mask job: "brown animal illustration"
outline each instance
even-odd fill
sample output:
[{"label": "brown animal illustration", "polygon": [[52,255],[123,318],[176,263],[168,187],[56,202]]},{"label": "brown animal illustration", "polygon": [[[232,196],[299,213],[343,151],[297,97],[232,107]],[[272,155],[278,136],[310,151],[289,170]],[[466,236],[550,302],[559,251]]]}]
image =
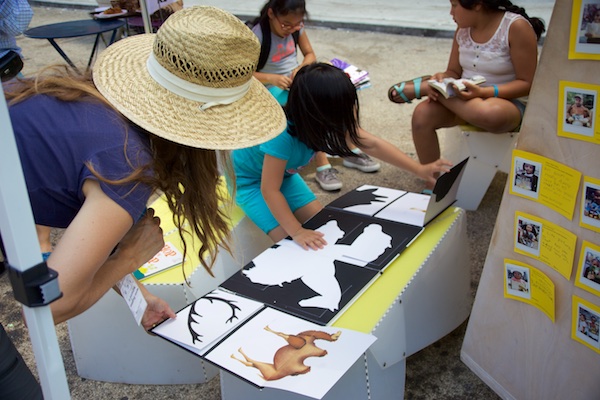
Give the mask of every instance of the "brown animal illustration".
[{"label": "brown animal illustration", "polygon": [[289,343],[276,351],[273,359],[273,363],[268,363],[254,360],[247,356],[241,348],[237,350],[244,356],[244,360],[239,359],[232,353],[231,358],[239,361],[247,366],[256,368],[260,371],[262,378],[268,381],[277,380],[285,377],[308,373],[311,370],[309,366],[304,365],[304,360],[309,357],[322,357],[326,355],[327,351],[318,347],[314,344],[315,340],[320,339],[332,342],[337,340],[341,334],[341,331],[331,334],[324,332],[311,330],[302,332],[296,335],[292,335],[274,331],[267,326],[264,329],[281,337]]}]

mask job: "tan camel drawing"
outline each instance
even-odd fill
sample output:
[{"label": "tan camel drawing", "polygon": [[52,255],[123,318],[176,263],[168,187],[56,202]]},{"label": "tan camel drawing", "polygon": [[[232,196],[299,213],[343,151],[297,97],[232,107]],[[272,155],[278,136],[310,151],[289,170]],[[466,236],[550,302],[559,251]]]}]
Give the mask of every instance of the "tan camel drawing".
[{"label": "tan camel drawing", "polygon": [[331,334],[321,331],[317,331],[311,330],[302,332],[296,335],[292,335],[274,331],[267,326],[264,329],[281,337],[286,340],[288,344],[278,349],[273,358],[273,363],[268,363],[254,360],[246,355],[242,349],[238,349],[239,353],[244,357],[244,360],[237,358],[233,353],[230,357],[249,367],[257,368],[261,372],[261,377],[267,381],[277,380],[285,377],[309,373],[311,368],[303,363],[309,357],[322,357],[327,355],[327,351],[316,346],[314,342],[318,339],[326,340],[332,342],[336,341],[341,336],[341,331]]}]

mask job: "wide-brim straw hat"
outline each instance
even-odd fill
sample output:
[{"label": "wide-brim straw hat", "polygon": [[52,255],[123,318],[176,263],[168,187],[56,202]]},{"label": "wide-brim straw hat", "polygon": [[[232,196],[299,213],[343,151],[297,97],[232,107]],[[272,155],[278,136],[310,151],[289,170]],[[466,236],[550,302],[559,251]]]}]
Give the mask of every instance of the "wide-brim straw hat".
[{"label": "wide-brim straw hat", "polygon": [[108,47],[97,60],[93,72],[94,83],[103,96],[129,120],[155,135],[174,142],[198,148],[227,150],[252,146],[266,141],[280,134],[286,127],[285,113],[275,99],[253,75],[259,58],[260,44],[253,32],[240,19],[227,12],[210,6],[197,6],[181,10],[171,15],[155,34],[140,34],[123,39]]}]

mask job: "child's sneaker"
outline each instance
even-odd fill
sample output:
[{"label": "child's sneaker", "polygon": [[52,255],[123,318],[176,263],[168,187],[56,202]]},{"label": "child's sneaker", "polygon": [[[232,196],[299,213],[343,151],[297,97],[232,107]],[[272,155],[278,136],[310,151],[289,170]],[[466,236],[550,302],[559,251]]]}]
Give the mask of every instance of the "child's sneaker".
[{"label": "child's sneaker", "polygon": [[365,153],[361,153],[357,155],[350,157],[343,157],[343,164],[345,167],[358,169],[363,172],[374,172],[380,169],[380,164],[372,159]]},{"label": "child's sneaker", "polygon": [[315,179],[322,189],[328,191],[332,191],[341,189],[343,184],[338,178],[337,175],[338,171],[334,168],[328,168],[321,171],[317,171],[315,175]]}]

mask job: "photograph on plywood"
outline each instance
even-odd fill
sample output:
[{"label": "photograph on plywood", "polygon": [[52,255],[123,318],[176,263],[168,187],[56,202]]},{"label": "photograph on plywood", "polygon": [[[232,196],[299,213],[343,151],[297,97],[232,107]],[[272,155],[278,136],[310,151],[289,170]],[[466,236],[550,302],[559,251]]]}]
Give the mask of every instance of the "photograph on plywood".
[{"label": "photograph on plywood", "polygon": [[581,212],[580,225],[584,227],[600,233],[600,180],[589,177],[584,177],[584,180],[581,203]]},{"label": "photograph on plywood", "polygon": [[569,59],[591,59],[600,60],[600,0],[574,0],[571,19],[569,47]]},{"label": "photograph on plywood", "polygon": [[582,298],[573,295],[572,302],[572,338],[599,353],[600,353],[599,323],[600,319],[600,308]]},{"label": "photograph on plywood", "polygon": [[543,164],[519,157],[515,157],[515,166],[514,170],[515,172],[513,184],[513,191],[531,198],[537,199],[539,193],[538,188],[538,184],[541,177],[542,165]]},{"label": "photograph on plywood", "polygon": [[516,228],[516,240],[515,247],[525,252],[530,253],[536,256],[540,256],[540,243],[542,236],[542,225],[534,221],[519,217]]},{"label": "photograph on plywood", "polygon": [[600,125],[596,120],[598,97],[600,90],[600,86],[577,82],[563,81],[559,81],[559,91],[557,131],[558,136],[600,144]]},{"label": "photograph on plywood", "polygon": [[583,241],[577,272],[577,278],[575,281],[575,285],[600,297],[600,246],[587,241]]},{"label": "photograph on plywood", "polygon": [[530,281],[530,273],[528,268],[507,263],[505,264],[506,278],[506,289],[508,294],[519,297],[529,299],[531,298]]}]

